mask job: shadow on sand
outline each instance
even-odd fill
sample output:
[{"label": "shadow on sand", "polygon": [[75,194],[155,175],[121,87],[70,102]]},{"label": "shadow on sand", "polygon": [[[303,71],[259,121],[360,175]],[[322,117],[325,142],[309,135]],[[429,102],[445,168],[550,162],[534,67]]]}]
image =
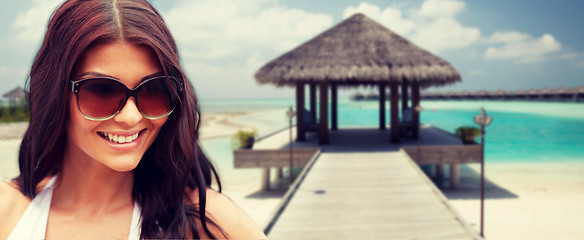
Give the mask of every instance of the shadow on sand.
[{"label": "shadow on sand", "polygon": [[[289,188],[289,172],[285,168],[282,178],[272,179],[270,183],[270,191],[260,190],[256,191],[246,196],[245,198],[260,199],[267,199],[276,198],[281,199],[285,195]],[[294,168],[294,175],[296,179],[303,168]]]},{"label": "shadow on sand", "polygon": [[[480,199],[480,169],[478,172],[466,165],[462,164],[460,167],[460,179],[458,188],[454,189],[449,187],[449,183],[450,179],[448,174],[444,174],[444,177],[440,180],[431,174],[428,174],[428,170],[424,171],[428,176],[448,199],[459,200],[470,199],[468,200]],[[518,195],[492,182],[485,176],[485,199],[503,199],[518,198]],[[444,165],[444,173],[449,173],[449,165]]]}]

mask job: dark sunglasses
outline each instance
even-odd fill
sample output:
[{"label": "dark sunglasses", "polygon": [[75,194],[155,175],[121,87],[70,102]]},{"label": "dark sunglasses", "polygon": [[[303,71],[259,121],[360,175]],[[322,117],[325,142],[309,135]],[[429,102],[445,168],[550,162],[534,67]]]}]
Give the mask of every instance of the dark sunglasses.
[{"label": "dark sunglasses", "polygon": [[104,121],[112,118],[121,111],[130,97],[134,97],[136,106],[142,115],[148,119],[158,119],[170,115],[179,101],[179,96],[183,89],[181,81],[177,78],[166,76],[159,76],[145,80],[136,87],[131,90],[118,80],[105,77],[89,78],[76,81],[71,81],[71,90],[76,96],[78,108],[85,118],[97,121]]}]

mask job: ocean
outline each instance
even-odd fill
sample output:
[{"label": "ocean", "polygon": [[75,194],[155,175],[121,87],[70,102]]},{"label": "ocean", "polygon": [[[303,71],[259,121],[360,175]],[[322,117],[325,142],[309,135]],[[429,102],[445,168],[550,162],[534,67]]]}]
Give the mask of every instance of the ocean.
[{"label": "ocean", "polygon": [[[481,114],[480,108],[484,107],[488,115],[493,117],[492,124],[486,127],[485,142],[485,161],[497,163],[540,162],[584,162],[584,103],[490,101],[422,101],[421,106],[425,109],[421,114],[421,122],[435,126],[453,133],[457,127],[465,125],[477,126],[473,120],[473,116]],[[277,113],[281,111],[281,117],[267,116],[261,123],[271,125],[270,129],[275,130],[289,126],[285,113],[289,106],[295,106],[293,99],[269,100],[205,100],[201,101],[202,112],[256,112],[269,111]],[[378,101],[352,101],[348,99],[339,99],[339,127],[363,126],[378,127]],[[232,157],[229,138],[203,140],[202,143],[207,152],[218,165],[232,164]],[[249,119],[235,119],[235,121],[254,122]],[[260,132],[260,135],[266,135],[272,132]]]},{"label": "ocean", "polygon": [[[564,163],[575,162],[584,163],[584,103],[479,101],[421,101],[424,110],[421,114],[421,122],[435,126],[450,132],[463,125],[474,125],[473,116],[480,114],[480,108],[484,107],[488,115],[493,116],[493,123],[486,128],[485,141],[485,163]],[[259,136],[264,136],[288,126],[289,122],[285,113],[295,102],[291,99],[272,99],[268,100],[201,100],[202,114],[214,112],[252,112],[229,120],[244,125],[258,125]],[[339,127],[363,126],[378,127],[378,101],[353,101],[346,99],[339,99]],[[251,178],[257,175],[257,171],[237,170],[233,169],[233,157],[230,137],[206,139],[201,141],[203,148],[223,175],[245,176]],[[17,173],[17,164],[19,140],[0,140],[0,179],[7,179]]]}]

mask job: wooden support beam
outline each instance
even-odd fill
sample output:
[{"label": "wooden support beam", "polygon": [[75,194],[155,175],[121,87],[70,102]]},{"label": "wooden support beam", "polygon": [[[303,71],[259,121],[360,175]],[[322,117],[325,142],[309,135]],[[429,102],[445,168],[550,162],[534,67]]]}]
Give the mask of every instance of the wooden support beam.
[{"label": "wooden support beam", "polygon": [[380,83],[379,86],[379,129],[382,130],[386,129],[386,103],[386,84],[384,83]]},{"label": "wooden support beam", "polygon": [[270,189],[270,168],[262,168],[261,171],[261,177],[260,175],[261,182],[261,186],[260,186],[262,191],[269,191]]},{"label": "wooden support beam", "polygon": [[[413,81],[411,85],[412,95],[412,108],[416,108],[415,107],[420,105],[420,91],[419,84],[417,81]],[[413,117],[412,119],[414,124],[413,131],[413,138],[418,138],[419,134],[420,122],[420,113],[412,109]]]},{"label": "wooden support beam", "polygon": [[296,116],[297,136],[296,141],[306,141],[304,121],[305,98],[304,93],[304,89],[305,87],[303,82],[297,82],[296,85]]},{"label": "wooden support beam", "polygon": [[390,142],[393,143],[398,143],[400,142],[399,135],[400,129],[399,118],[399,114],[398,110],[399,106],[398,89],[398,84],[400,83],[393,81],[395,82],[391,82],[390,87],[390,100],[391,98],[390,105],[391,121],[390,138]]},{"label": "wooden support beam", "polygon": [[328,132],[328,86],[327,82],[323,81],[322,81],[319,86],[319,98],[320,96],[319,109],[320,118],[319,121],[319,144],[327,144],[329,143]]},{"label": "wooden support beam", "polygon": [[439,188],[440,186],[441,188],[444,177],[443,170],[443,166],[440,164],[436,164],[435,167],[435,176],[436,182]]},{"label": "wooden support beam", "polygon": [[456,189],[459,185],[459,179],[460,175],[459,164],[457,164],[453,163],[455,164],[450,164],[450,187],[454,189]]},{"label": "wooden support beam", "polygon": [[405,109],[408,108],[408,101],[409,97],[408,94],[408,82],[405,80],[404,79],[401,85],[401,101],[402,117],[403,117]]},{"label": "wooden support beam", "polygon": [[316,115],[317,117],[316,110],[317,112],[316,103],[316,83],[312,82],[309,85],[309,107],[310,105],[309,111],[311,112],[311,116],[314,121],[316,122]]},{"label": "wooden support beam", "polygon": [[338,128],[338,101],[337,88],[337,84],[335,83],[331,83],[331,101],[332,99],[331,106],[331,129],[333,130],[337,130]]}]

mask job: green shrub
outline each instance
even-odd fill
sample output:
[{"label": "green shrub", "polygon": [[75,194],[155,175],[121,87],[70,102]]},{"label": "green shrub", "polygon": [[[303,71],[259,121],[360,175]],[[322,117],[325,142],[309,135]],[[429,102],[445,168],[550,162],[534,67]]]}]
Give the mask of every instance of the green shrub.
[{"label": "green shrub", "polygon": [[455,136],[459,137],[463,142],[464,143],[474,143],[475,137],[481,136],[481,132],[480,128],[472,126],[460,126],[462,127],[458,127],[455,131]]},{"label": "green shrub", "polygon": [[258,130],[254,129],[249,131],[243,130],[238,130],[238,132],[233,135],[231,143],[231,148],[234,149],[239,148],[246,149],[250,149],[252,148],[256,138],[257,138],[257,131]]}]

